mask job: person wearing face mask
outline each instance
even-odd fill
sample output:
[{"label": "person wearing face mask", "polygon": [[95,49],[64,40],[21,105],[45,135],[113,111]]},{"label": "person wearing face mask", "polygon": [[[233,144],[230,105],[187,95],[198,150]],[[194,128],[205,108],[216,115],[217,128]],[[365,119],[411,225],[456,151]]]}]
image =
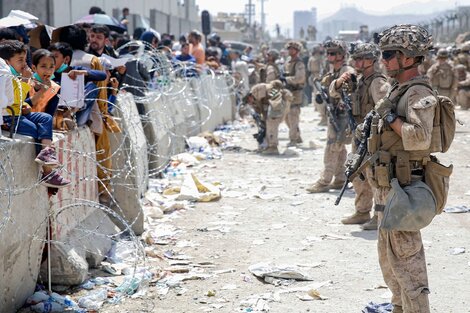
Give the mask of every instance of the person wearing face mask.
[{"label": "person wearing face mask", "polygon": [[[353,103],[352,111],[357,125],[363,123],[365,117],[374,107],[377,102],[385,96],[390,87],[384,74],[379,70],[378,63],[380,56],[380,51],[377,45],[373,43],[358,43],[355,47],[351,57],[353,61],[352,63],[356,71],[359,75],[357,82],[357,88],[355,94],[356,97]],[[373,230],[377,229],[377,214],[370,218],[370,213],[373,203],[373,189],[366,178],[364,181],[357,177],[352,182],[355,193],[355,213],[341,220],[342,224],[362,224],[361,228],[365,230]],[[355,139],[352,142],[352,153],[357,152],[357,145]],[[359,125],[358,130],[363,128]]]}]

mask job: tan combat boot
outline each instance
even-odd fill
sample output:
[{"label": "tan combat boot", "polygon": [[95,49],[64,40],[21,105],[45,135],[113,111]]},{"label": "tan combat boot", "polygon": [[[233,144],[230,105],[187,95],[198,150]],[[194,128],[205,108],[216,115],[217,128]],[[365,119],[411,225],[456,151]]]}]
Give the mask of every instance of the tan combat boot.
[{"label": "tan combat boot", "polygon": [[279,155],[279,151],[277,147],[268,147],[268,148],[262,151],[261,154],[266,155]]},{"label": "tan combat boot", "polygon": [[378,228],[378,218],[377,214],[374,214],[372,218],[368,221],[362,225],[361,224],[361,229],[366,230],[377,230]]},{"label": "tan combat boot", "polygon": [[354,214],[341,220],[341,223],[346,224],[363,224],[370,220],[370,215],[369,213],[365,213],[357,212],[357,210]]},{"label": "tan combat boot", "polygon": [[331,183],[329,188],[332,189],[338,190],[342,189],[343,185],[344,185],[344,181],[334,180],[332,184]]},{"label": "tan combat boot", "polygon": [[403,313],[403,311],[402,306],[394,305],[393,308],[392,313]]},{"label": "tan combat boot", "polygon": [[329,186],[324,184],[319,181],[316,182],[307,188],[306,189],[307,192],[312,193],[321,193],[328,192],[330,187]]}]

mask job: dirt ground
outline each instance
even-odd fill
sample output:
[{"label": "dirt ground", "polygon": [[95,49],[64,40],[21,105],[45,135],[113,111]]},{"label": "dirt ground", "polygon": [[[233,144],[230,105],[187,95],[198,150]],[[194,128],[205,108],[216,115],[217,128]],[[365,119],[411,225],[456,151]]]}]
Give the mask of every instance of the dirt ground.
[{"label": "dirt ground", "polygon": [[[166,295],[159,295],[156,287],[152,285],[144,298],[128,299],[116,305],[106,304],[101,312],[166,312],[170,313],[217,312],[252,312],[241,304],[249,297],[274,299],[258,302],[259,307],[266,302],[271,312],[359,313],[371,300],[378,303],[389,302],[389,291],[385,288],[378,262],[376,247],[377,231],[362,231],[358,225],[347,226],[340,224],[340,218],[353,212],[353,190],[347,190],[339,207],[333,204],[338,192],[308,194],[304,188],[317,179],[322,168],[325,128],[317,126],[318,118],[312,107],[302,108],[301,127],[304,141],[299,156],[263,156],[254,152],[256,145],[251,135],[256,129],[238,132],[241,151],[226,151],[220,160],[205,161],[196,171],[198,177],[210,182],[220,182],[224,188],[222,197],[218,202],[199,203],[192,209],[179,211],[166,218],[162,223],[172,225],[181,231],[169,245],[156,246],[161,253],[170,250],[190,256],[192,264],[206,262],[198,269],[213,276],[206,279],[184,281],[179,289],[170,289]],[[470,249],[470,213],[455,214],[443,213],[422,231],[429,273],[431,311],[438,313],[470,313],[470,251],[455,255],[451,253],[455,247]],[[457,136],[450,151],[440,158],[445,163],[454,165],[454,172],[451,178],[448,206],[469,205],[470,195],[469,179],[470,131],[470,112],[457,111],[458,118],[464,124],[458,126]],[[296,265],[314,281],[293,281],[285,287],[265,283],[251,274],[247,268],[259,262]],[[317,290],[324,300],[304,301],[300,299],[306,292],[280,292],[305,286]],[[280,151],[285,150],[287,142],[287,128],[283,123],[280,134]],[[170,267],[168,259],[148,258],[149,263],[165,268]],[[181,241],[187,242],[182,249],[176,245]]]}]

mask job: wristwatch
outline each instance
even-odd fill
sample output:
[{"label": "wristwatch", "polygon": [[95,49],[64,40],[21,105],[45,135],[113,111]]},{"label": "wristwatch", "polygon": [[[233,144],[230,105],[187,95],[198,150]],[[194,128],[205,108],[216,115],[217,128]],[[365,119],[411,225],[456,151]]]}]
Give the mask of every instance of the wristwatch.
[{"label": "wristwatch", "polygon": [[390,113],[385,117],[385,121],[390,125],[398,118],[398,115],[392,112]]}]

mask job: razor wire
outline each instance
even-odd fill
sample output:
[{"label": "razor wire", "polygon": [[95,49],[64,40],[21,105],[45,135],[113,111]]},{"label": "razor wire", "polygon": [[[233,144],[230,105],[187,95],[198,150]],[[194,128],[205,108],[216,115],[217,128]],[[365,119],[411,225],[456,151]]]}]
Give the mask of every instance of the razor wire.
[{"label": "razor wire", "polygon": [[[138,266],[145,266],[145,255],[142,244],[131,228],[143,214],[142,209],[130,221],[113,193],[117,188],[124,188],[130,194],[133,190],[138,202],[142,196],[137,190],[148,183],[147,171],[151,177],[159,176],[165,169],[174,154],[183,151],[189,137],[197,134],[210,119],[214,111],[220,109],[223,103],[235,95],[239,87],[229,71],[215,73],[211,70],[202,70],[184,62],[171,62],[165,53],[141,42],[130,42],[126,48],[136,46],[130,52],[128,62],[142,63],[153,77],[149,80],[130,76],[136,84],[123,84],[122,89],[132,94],[132,101],[127,101],[125,95],[119,96],[115,104],[103,99],[109,106],[113,105],[112,115],[120,121],[121,133],[108,133],[113,149],[108,156],[98,162],[96,157],[105,151],[82,151],[79,144],[66,142],[67,133],[54,133],[54,143],[57,154],[63,156],[59,170],[64,176],[72,181],[71,186],[65,188],[72,197],[86,184],[103,184],[105,193],[109,196],[111,205],[107,206],[99,203],[96,196],[89,199],[64,197],[63,191],[51,196],[47,204],[49,208],[36,229],[19,229],[23,237],[30,240],[28,255],[29,275],[32,280],[49,281],[42,271],[36,278],[34,268],[43,261],[43,247],[76,246],[84,253],[107,259],[105,253],[91,249],[86,245],[100,237],[115,243],[126,236],[134,250],[132,264],[134,276]],[[3,137],[0,143],[0,190],[1,204],[0,233],[20,227],[22,221],[16,220],[12,208],[22,205],[18,202],[27,196],[43,197],[48,196],[41,187],[41,177],[39,172],[36,180],[26,181],[18,175],[21,171],[36,167],[17,163],[11,157],[13,150],[23,146],[35,147],[26,151],[34,151],[38,143],[17,137],[19,122],[12,130],[13,139]],[[101,181],[95,171],[80,174],[74,167],[78,164],[103,170],[109,175],[109,183]],[[91,227],[80,219],[84,216],[90,216],[97,212],[102,213]],[[111,233],[104,231],[110,217],[121,228]],[[96,100],[89,95],[111,87],[97,87],[84,95],[83,102]],[[70,228],[78,236],[69,237],[58,230]],[[139,119],[132,118],[135,114],[136,104],[142,104],[144,110],[138,112]],[[106,168],[102,163],[108,161],[118,163],[119,167]],[[75,106],[65,101],[67,109]],[[14,79],[13,75],[8,75],[8,79]],[[139,160],[142,155],[147,159]],[[144,138],[144,144],[138,144]],[[94,141],[93,132],[90,139]]]}]

